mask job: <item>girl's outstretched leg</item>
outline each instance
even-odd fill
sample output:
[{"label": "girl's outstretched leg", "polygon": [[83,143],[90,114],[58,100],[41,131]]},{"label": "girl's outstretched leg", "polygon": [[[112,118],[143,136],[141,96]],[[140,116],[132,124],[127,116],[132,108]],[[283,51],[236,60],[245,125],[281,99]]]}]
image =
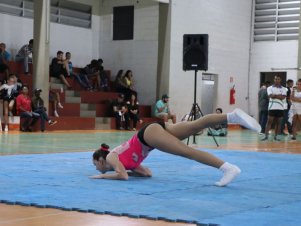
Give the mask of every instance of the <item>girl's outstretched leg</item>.
[{"label": "girl's outstretched leg", "polygon": [[222,160],[209,153],[202,151],[196,150],[188,146],[182,142],[177,138],[165,130],[158,124],[150,124],[145,130],[144,135],[144,139],[149,145],[162,151],[168,153],[184,157],[219,169],[223,171],[224,175],[220,181],[215,184],[219,186],[224,186],[231,182],[240,172],[240,169],[236,166],[229,163],[226,163]]},{"label": "girl's outstretched leg", "polygon": [[181,140],[186,138],[192,135],[197,133],[203,129],[216,125],[226,123],[236,123],[241,125],[249,129],[259,132],[261,131],[261,127],[257,121],[253,118],[244,112],[240,109],[236,109],[232,112],[227,114],[210,114],[200,118],[194,121],[182,122],[173,125],[169,124],[166,124],[166,130],[170,133],[176,137]]}]

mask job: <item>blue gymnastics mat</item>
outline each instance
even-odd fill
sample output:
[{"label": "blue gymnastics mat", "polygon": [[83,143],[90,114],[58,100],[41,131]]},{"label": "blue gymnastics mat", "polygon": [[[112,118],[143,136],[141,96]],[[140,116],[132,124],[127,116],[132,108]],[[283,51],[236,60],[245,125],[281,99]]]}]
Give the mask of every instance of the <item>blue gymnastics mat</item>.
[{"label": "blue gymnastics mat", "polygon": [[300,225],[301,219],[301,155],[212,150],[208,151],[230,162],[239,165],[243,172],[236,181],[227,187],[221,188],[213,185],[221,176],[220,171],[193,161],[170,155],[154,150],[143,164],[152,169],[154,178],[131,178],[127,181],[93,180],[87,177],[97,173],[91,161],[92,152],[53,154],[45,154],[4,156],[0,156],[0,199],[2,203],[28,205],[43,207],[50,207],[87,212],[103,213],[162,220],[196,223],[200,225],[216,224],[228,226],[237,225],[242,226],[279,225]]}]

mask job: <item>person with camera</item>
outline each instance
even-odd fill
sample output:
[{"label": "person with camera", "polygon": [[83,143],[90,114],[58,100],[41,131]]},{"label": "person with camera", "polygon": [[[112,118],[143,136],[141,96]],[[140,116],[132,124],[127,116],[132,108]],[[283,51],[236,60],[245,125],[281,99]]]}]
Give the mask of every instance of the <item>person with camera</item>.
[{"label": "person with camera", "polygon": [[9,74],[9,70],[8,61],[9,61],[11,56],[10,56],[9,52],[6,51],[6,47],[5,43],[0,43],[0,71],[1,73],[5,73],[5,79],[8,80]]},{"label": "person with camera", "polygon": [[[129,130],[129,115],[126,103],[125,104],[125,99],[124,94],[121,94],[120,92],[117,99],[113,101],[112,105],[113,111],[113,113],[116,119],[116,128],[120,130],[127,129],[125,130]],[[121,122],[124,122],[124,127],[122,127]]]}]

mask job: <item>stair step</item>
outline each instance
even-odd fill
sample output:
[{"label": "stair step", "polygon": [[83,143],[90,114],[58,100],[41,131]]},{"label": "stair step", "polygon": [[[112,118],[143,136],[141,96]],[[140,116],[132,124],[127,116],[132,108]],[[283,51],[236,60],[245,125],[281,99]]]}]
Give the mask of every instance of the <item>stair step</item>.
[{"label": "stair step", "polygon": [[96,108],[96,105],[95,104],[91,104],[81,103],[80,105],[80,109],[83,110],[94,110],[95,112]]},{"label": "stair step", "polygon": [[110,130],[111,128],[111,118],[109,117],[99,117],[95,118],[95,129],[100,130]]},{"label": "stair step", "polygon": [[96,111],[86,110],[81,110],[80,113],[80,117],[96,117]]},{"label": "stair step", "polygon": [[81,103],[81,98],[79,97],[71,97],[69,96],[68,98],[68,95],[65,99],[65,102],[68,103]]}]

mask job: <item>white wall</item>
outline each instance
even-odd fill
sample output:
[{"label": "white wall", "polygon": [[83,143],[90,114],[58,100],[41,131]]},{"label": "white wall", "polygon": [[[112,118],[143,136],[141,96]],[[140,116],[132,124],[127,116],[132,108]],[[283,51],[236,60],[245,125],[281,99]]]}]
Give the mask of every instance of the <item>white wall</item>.
[{"label": "white wall", "polygon": [[[50,57],[56,56],[56,51],[61,50],[64,52],[69,51],[72,53],[74,66],[85,66],[93,58],[98,58],[99,44],[99,16],[93,15],[92,18],[92,29],[88,29],[54,23],[51,23],[50,30]],[[0,32],[0,42],[6,43],[8,51],[14,56],[22,45],[27,44],[30,39],[33,38],[33,20],[31,19],[13,16],[5,14],[0,14],[0,24],[1,30],[6,32]]]},{"label": "white wall", "polygon": [[[135,87],[139,95],[139,100],[141,104],[150,104],[155,102],[157,70],[158,44],[159,3],[154,1],[144,0],[103,0],[100,6],[101,22],[101,30],[99,54],[103,58],[105,67],[111,69],[113,77],[114,79],[119,69],[128,70],[132,70],[134,78],[136,83]],[[134,40],[114,41],[112,40],[113,34],[113,7],[118,6],[125,6],[128,5],[134,5]]]},{"label": "white wall", "polygon": [[[266,42],[254,42],[252,48],[251,64],[250,83],[250,113],[258,118],[258,98],[257,94],[259,90],[260,84],[260,72],[272,72],[272,68],[297,68],[298,54],[298,41],[291,40],[293,41]],[[287,79],[293,79],[295,83],[297,76],[297,70],[279,70],[287,72]]]},{"label": "white wall", "polygon": [[[171,45],[169,93],[171,97],[170,104],[173,109],[180,118],[184,113],[189,113],[193,99],[194,75],[193,71],[186,72],[182,71],[183,34],[209,34],[209,67],[208,72],[218,74],[218,94],[216,98],[217,107],[222,107],[226,112],[236,107],[239,107],[246,110],[248,103],[246,99],[248,95],[247,87],[248,83],[249,48],[250,38],[251,14],[252,8],[251,1],[231,0],[223,1],[225,0],[185,0],[171,0]],[[236,105],[229,105],[229,98],[230,76],[233,76],[236,87]],[[202,72],[199,72],[199,81]],[[197,99],[200,105],[200,98]],[[199,86],[202,83],[198,82]]]}]

